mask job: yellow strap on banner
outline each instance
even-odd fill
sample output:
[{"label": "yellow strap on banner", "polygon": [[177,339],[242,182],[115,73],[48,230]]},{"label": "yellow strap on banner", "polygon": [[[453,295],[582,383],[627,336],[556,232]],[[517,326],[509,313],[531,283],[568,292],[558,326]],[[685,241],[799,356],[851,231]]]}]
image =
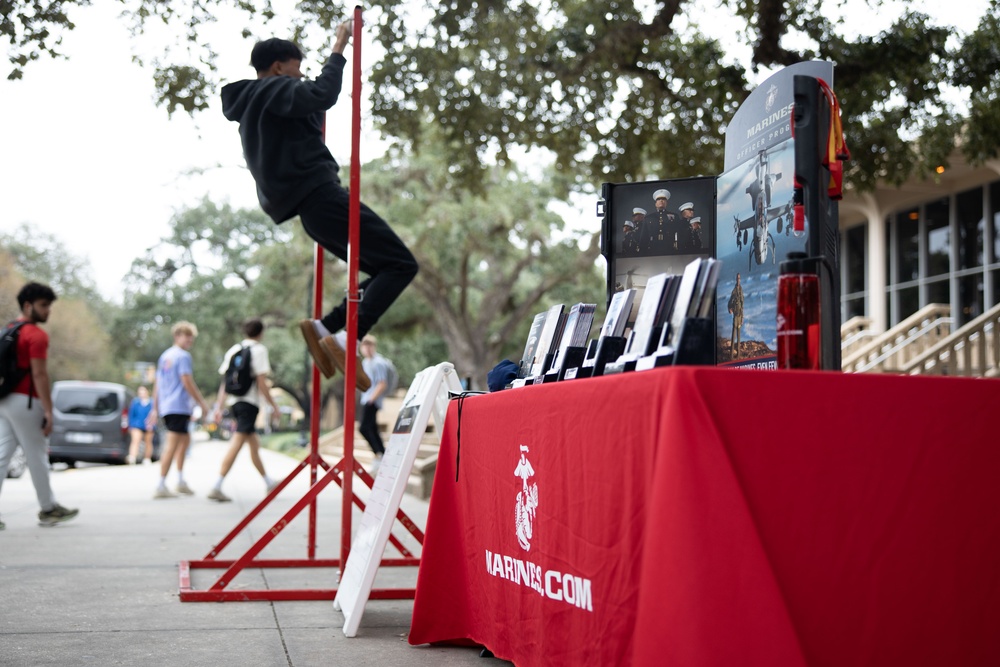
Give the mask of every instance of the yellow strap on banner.
[{"label": "yellow strap on banner", "polygon": [[828,185],[828,193],[831,199],[840,200],[843,194],[843,162],[850,159],[850,153],[844,138],[840,113],[840,106],[835,94],[827,83],[821,79],[817,79],[830,107],[830,124],[828,136],[828,147],[825,162],[830,171],[830,181]]}]

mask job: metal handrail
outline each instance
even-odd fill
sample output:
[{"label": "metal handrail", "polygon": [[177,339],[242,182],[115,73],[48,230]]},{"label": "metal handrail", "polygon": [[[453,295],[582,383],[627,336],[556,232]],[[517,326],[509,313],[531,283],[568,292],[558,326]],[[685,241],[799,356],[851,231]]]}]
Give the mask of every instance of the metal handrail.
[{"label": "metal handrail", "polygon": [[929,304],[887,331],[876,336],[873,340],[845,356],[842,362],[842,368],[846,371],[852,371],[858,364],[867,364],[872,356],[881,356],[886,346],[896,347],[901,339],[912,339],[911,330],[925,327],[928,321],[942,320],[950,315],[950,306],[946,304]]},{"label": "metal handrail", "polygon": [[898,371],[908,374],[959,375],[966,376],[995,377],[1000,376],[1000,303],[903,365]]},{"label": "metal handrail", "polygon": [[954,323],[951,317],[939,318],[925,325],[925,326],[908,337],[898,342],[873,360],[853,371],[859,373],[868,372],[874,368],[881,367],[886,360],[897,354],[918,340],[930,334],[941,326],[946,325],[950,326]]}]

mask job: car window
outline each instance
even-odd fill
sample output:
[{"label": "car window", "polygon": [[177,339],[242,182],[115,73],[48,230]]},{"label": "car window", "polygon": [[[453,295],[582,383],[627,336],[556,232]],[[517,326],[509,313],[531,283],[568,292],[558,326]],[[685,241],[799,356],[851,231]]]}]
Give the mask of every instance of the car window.
[{"label": "car window", "polygon": [[88,389],[67,389],[58,391],[54,399],[55,408],[65,414],[100,416],[117,413],[119,409],[118,393]]}]

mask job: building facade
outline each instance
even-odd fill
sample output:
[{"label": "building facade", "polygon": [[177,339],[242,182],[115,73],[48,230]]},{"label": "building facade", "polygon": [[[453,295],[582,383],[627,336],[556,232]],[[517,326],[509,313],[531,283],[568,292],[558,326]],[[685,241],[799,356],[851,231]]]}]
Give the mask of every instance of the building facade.
[{"label": "building facade", "polygon": [[899,187],[881,186],[869,193],[846,192],[840,204],[842,322],[859,315],[870,318],[872,331],[883,332],[930,303],[950,304],[956,329],[1000,302],[1000,159],[975,168],[956,155],[949,168],[940,168],[934,178],[905,184]]}]

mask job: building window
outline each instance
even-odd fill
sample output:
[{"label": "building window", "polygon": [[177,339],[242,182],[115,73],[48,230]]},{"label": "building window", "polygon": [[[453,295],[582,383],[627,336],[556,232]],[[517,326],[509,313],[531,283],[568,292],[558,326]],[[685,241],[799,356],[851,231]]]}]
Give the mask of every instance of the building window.
[{"label": "building window", "polygon": [[911,315],[917,312],[920,306],[919,293],[919,288],[915,286],[898,290],[896,294],[897,298],[897,314],[894,323],[901,322]]},{"label": "building window", "polygon": [[902,283],[911,281],[919,278],[919,209],[911,209],[896,216],[894,225],[898,244],[895,278],[894,283]]},{"label": "building window", "polygon": [[983,188],[976,188],[956,195],[956,208],[958,231],[958,250],[959,270],[984,266],[984,258],[985,220],[983,216]]},{"label": "building window", "polygon": [[[912,208],[889,213],[885,221],[886,308],[887,323],[891,328],[930,303],[949,304],[956,326],[964,325],[1000,303],[1000,179],[987,184],[926,202]],[[863,305],[868,300],[866,268],[859,265],[861,258],[869,260],[865,225],[844,230],[842,237],[842,311],[845,319],[861,313],[871,315],[870,308]]]},{"label": "building window", "polygon": [[1000,295],[1000,270],[994,270],[990,272],[990,279],[992,283],[993,295]]},{"label": "building window", "polygon": [[862,317],[866,315],[866,304],[864,296],[859,298],[850,298],[844,300],[843,317],[843,323],[854,317]]},{"label": "building window", "polygon": [[867,292],[867,237],[868,227],[866,223],[848,229],[842,234],[840,246],[841,250],[840,258],[841,262],[841,311],[842,323],[856,316],[865,316],[867,312],[866,304]]},{"label": "building window", "polygon": [[847,272],[845,284],[847,294],[851,294],[865,291],[867,283],[866,270],[866,246],[868,229],[867,225],[859,225],[846,230],[844,247],[846,251],[846,264]]},{"label": "building window", "polygon": [[[996,181],[991,184],[989,189],[990,195],[990,205],[993,228],[993,252],[988,261],[992,263],[1000,261],[1000,181]],[[1000,293],[994,291],[994,294],[1000,295]]]},{"label": "building window", "polygon": [[927,204],[925,208],[925,216],[928,241],[927,245],[928,255],[926,276],[947,275],[950,270],[950,260],[951,234],[949,222],[949,206],[948,199],[944,198]]},{"label": "building window", "polygon": [[960,310],[958,314],[958,326],[963,325],[974,319],[983,313],[984,297],[984,282],[982,272],[959,277],[959,284]]},{"label": "building window", "polygon": [[949,280],[947,276],[941,279],[933,281],[928,281],[927,286],[927,304],[944,304],[946,305],[950,303],[950,295]]}]

